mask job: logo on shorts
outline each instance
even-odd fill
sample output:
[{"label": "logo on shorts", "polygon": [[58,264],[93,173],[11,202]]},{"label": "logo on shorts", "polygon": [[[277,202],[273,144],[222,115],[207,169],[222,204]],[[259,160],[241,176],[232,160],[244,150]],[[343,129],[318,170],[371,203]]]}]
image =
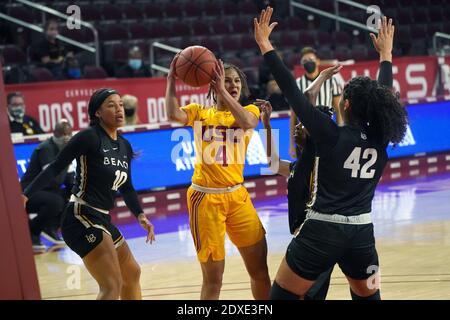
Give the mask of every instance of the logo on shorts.
[{"label": "logo on shorts", "polygon": [[85,236],[88,242],[90,243],[94,243],[96,240],[96,238],[94,234],[89,234],[91,235],[87,235]]}]

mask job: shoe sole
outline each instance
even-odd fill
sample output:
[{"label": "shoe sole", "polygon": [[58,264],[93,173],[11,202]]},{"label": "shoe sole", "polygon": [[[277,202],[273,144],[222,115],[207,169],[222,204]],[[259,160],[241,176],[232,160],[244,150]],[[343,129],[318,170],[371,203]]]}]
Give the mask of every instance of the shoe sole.
[{"label": "shoe sole", "polygon": [[46,233],[44,232],[41,233],[42,237],[43,237],[49,241],[55,244],[56,245],[65,245],[65,242],[63,240],[59,240],[52,237]]}]

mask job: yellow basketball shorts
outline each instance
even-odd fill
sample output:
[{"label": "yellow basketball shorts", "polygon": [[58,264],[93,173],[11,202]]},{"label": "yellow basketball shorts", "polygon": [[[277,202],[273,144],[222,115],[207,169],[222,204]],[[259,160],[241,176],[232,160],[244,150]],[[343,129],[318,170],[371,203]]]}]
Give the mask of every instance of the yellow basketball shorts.
[{"label": "yellow basketball shorts", "polygon": [[240,248],[251,246],[263,239],[265,231],[250,198],[247,189],[243,186],[233,192],[216,194],[200,192],[190,187],[187,192],[187,200],[189,215],[190,227],[199,262],[207,262],[211,254],[213,261],[220,261],[225,259],[225,231],[233,244]]}]

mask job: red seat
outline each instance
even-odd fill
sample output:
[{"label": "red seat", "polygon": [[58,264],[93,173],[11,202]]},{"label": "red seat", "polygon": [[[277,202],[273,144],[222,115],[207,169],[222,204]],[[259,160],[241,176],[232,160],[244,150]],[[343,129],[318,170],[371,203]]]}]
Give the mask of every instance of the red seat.
[{"label": "red seat", "polygon": [[110,4],[106,4],[101,7],[101,11],[103,16],[103,20],[121,20],[123,17],[123,11],[117,6]]},{"label": "red seat", "polygon": [[7,64],[25,64],[27,63],[27,59],[25,53],[18,47],[14,45],[10,45],[3,48],[2,54],[4,58],[4,63]]},{"label": "red seat", "polygon": [[143,10],[147,18],[157,18],[159,19],[163,17],[163,11],[161,7],[161,5],[159,5],[152,3],[148,3],[144,5]]},{"label": "red seat", "polygon": [[30,71],[33,80],[38,82],[43,81],[53,81],[54,79],[52,74],[48,69],[44,68],[35,68]]},{"label": "red seat", "polygon": [[213,22],[212,27],[213,33],[217,35],[224,34],[229,34],[230,31],[229,24],[223,21],[219,20]]},{"label": "red seat", "polygon": [[147,39],[151,37],[150,31],[149,30],[144,24],[140,23],[130,24],[128,30],[129,30],[131,39],[135,40],[136,39]]},{"label": "red seat", "polygon": [[144,16],[144,12],[138,7],[134,5],[130,4],[127,4],[122,6],[122,11],[126,18],[127,19],[142,19]]},{"label": "red seat", "polygon": [[108,76],[104,69],[102,67],[92,66],[85,66],[84,69],[84,78],[87,79],[98,79],[107,78]]},{"label": "red seat", "polygon": [[191,29],[192,27],[193,34],[196,36],[206,35],[210,34],[210,25],[205,23],[205,22],[197,20],[195,20],[192,24]]},{"label": "red seat", "polygon": [[181,7],[179,4],[175,3],[167,3],[164,8],[164,10],[166,17],[171,18],[177,18],[182,17],[182,12]]}]

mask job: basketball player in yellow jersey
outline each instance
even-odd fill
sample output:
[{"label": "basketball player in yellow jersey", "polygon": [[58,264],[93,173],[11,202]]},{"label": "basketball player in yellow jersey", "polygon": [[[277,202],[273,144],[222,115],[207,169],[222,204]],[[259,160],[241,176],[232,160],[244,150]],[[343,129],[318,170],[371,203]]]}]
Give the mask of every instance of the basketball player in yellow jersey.
[{"label": "basketball player in yellow jersey", "polygon": [[233,244],[238,248],[250,276],[252,292],[255,299],[268,299],[271,285],[267,265],[267,247],[264,230],[246,188],[242,185],[245,156],[247,148],[253,129],[257,126],[260,114],[258,107],[254,105],[242,106],[238,101],[249,92],[245,76],[237,67],[230,65],[224,66],[221,60],[216,67],[216,77],[211,83],[210,89],[215,105],[209,108],[198,104],[190,104],[180,108],[176,99],[175,78],[175,70],[176,56],[172,62],[167,79],[166,100],[166,108],[170,120],[189,126],[193,126],[197,155],[192,184],[187,191],[187,199],[191,231],[202,271],[203,279],[201,299],[219,299],[225,262],[225,251],[224,244],[226,231]]}]

